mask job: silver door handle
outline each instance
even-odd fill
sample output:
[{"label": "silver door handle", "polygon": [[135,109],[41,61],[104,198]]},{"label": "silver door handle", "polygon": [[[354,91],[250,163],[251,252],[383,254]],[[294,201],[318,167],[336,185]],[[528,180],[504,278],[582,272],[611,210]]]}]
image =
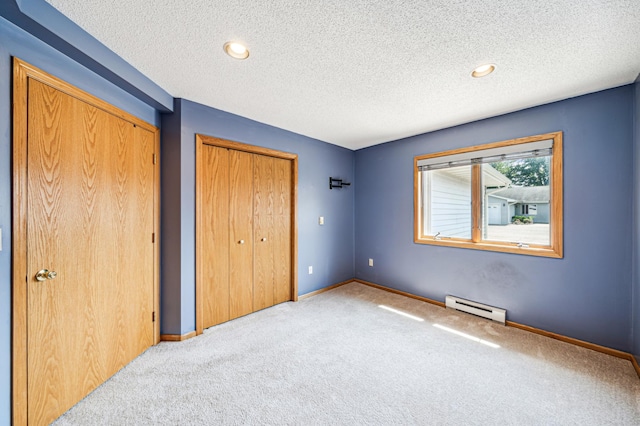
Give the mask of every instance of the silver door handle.
[{"label": "silver door handle", "polygon": [[43,282],[41,281],[51,280],[55,279],[57,277],[57,273],[54,271],[50,271],[46,269],[42,269],[36,273],[35,278],[38,281]]}]

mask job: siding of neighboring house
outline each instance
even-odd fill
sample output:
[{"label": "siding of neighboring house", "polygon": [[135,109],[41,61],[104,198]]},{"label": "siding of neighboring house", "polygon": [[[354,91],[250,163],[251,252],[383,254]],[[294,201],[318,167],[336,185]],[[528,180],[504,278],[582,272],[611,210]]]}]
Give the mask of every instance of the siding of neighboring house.
[{"label": "siding of neighboring house", "polygon": [[428,207],[425,212],[426,235],[434,235],[440,232],[442,236],[466,238],[471,238],[471,199],[470,180],[460,177],[448,170],[437,170],[422,174],[424,178],[425,197],[429,197]]},{"label": "siding of neighboring house", "polygon": [[[499,199],[506,200],[510,203],[509,213],[506,218],[506,221],[500,224],[505,225],[511,223],[513,215],[520,215],[531,216],[535,223],[539,223],[548,224],[550,220],[550,209],[549,204],[550,194],[550,190],[549,186],[539,186],[523,187],[512,186],[505,188],[496,190],[489,194],[488,198],[492,203]],[[524,209],[524,205],[534,205],[538,208],[535,214],[527,213]]]},{"label": "siding of neighboring house", "polygon": [[515,204],[515,215],[524,215],[532,217],[534,223],[549,224],[550,207],[549,203],[524,203],[527,204],[533,204],[537,206],[537,212],[534,216],[531,213],[527,214],[522,213],[523,209],[523,204]]}]

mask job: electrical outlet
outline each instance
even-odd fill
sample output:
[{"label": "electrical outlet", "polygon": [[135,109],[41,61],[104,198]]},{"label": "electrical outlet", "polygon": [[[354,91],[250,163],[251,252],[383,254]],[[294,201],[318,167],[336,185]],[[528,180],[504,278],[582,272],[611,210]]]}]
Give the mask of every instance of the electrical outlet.
[{"label": "electrical outlet", "polygon": [[368,263],[370,267],[373,267],[374,266],[373,261],[374,260],[370,258]]},{"label": "electrical outlet", "polygon": [[309,274],[313,274],[313,266],[309,266],[308,268],[308,272]]}]

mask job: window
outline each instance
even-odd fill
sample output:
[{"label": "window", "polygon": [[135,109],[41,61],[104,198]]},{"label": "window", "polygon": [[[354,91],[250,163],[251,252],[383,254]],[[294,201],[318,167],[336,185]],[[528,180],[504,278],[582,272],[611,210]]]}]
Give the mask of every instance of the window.
[{"label": "window", "polygon": [[468,248],[561,258],[563,254],[562,232],[562,132],[546,134],[414,157],[414,170],[415,212],[414,223],[416,243]]}]

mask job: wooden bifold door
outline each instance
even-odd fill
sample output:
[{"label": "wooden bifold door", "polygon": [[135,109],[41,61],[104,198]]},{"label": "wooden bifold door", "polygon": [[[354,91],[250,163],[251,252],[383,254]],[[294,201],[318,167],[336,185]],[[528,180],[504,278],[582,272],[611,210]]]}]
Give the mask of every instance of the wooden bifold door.
[{"label": "wooden bifold door", "polygon": [[198,135],[197,216],[197,332],[201,333],[203,329],[295,298],[295,197],[296,155],[289,154]]}]

